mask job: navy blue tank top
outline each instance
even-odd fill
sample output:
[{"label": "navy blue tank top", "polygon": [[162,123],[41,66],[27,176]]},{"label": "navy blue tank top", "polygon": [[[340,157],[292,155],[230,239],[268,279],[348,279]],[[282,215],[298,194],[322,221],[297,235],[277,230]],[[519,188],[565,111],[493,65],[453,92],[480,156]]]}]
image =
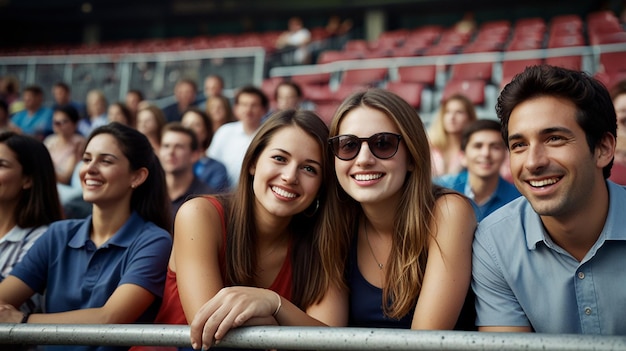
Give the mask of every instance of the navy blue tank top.
[{"label": "navy blue tank top", "polygon": [[368,282],[363,276],[358,267],[357,254],[356,235],[350,250],[347,265],[346,277],[350,293],[350,300],[349,321],[348,326],[353,327],[388,328],[399,328],[410,329],[414,311],[413,307],[409,313],[398,320],[385,316],[382,307],[382,290]]}]

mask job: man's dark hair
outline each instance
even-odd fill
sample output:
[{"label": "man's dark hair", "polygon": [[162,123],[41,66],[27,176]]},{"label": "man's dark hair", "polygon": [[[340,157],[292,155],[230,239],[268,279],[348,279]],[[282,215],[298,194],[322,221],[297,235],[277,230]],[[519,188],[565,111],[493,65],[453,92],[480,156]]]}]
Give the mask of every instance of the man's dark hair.
[{"label": "man's dark hair", "polygon": [[501,126],[499,122],[495,120],[484,119],[480,119],[473,122],[464,128],[462,135],[461,144],[461,150],[465,151],[471,137],[474,133],[485,130],[489,130],[501,133]]},{"label": "man's dark hair", "polygon": [[268,110],[269,106],[269,100],[266,94],[259,88],[255,86],[249,85],[246,86],[242,87],[237,93],[235,97],[235,103],[236,105],[239,101],[239,97],[243,94],[251,94],[256,95],[260,98],[262,106],[263,106],[265,110]]},{"label": "man's dark hair", "polygon": [[[496,106],[496,112],[502,124],[502,134],[508,148],[508,124],[511,113],[516,106],[528,100],[543,96],[550,96],[569,100],[577,107],[576,120],[579,126],[584,130],[589,148],[592,153],[606,133],[616,136],[617,128],[616,113],[609,93],[602,83],[583,72],[547,65],[528,66],[522,73],[515,76],[511,82],[505,86],[498,99]],[[604,177],[608,179],[613,162],[611,161],[603,170]]]}]

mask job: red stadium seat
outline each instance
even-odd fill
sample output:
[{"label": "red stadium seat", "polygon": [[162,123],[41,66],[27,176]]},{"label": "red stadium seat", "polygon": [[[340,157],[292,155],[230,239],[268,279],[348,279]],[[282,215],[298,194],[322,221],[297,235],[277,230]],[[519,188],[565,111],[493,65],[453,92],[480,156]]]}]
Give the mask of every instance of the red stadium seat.
[{"label": "red stadium seat", "polygon": [[387,76],[388,70],[387,68],[375,68],[371,69],[360,69],[348,70],[344,71],[341,81],[342,86],[345,84],[350,85],[374,85],[379,82],[384,80]]},{"label": "red stadium seat", "polygon": [[550,57],[546,58],[545,63],[550,65],[562,67],[578,71],[582,69],[582,56],[562,56],[560,57]]},{"label": "red stadium seat", "polygon": [[329,125],[336,111],[340,104],[340,102],[327,102],[325,103],[320,103],[316,104],[315,111],[326,124]]},{"label": "red stadium seat", "polygon": [[422,83],[430,85],[434,85],[436,77],[436,65],[426,65],[424,66],[406,66],[398,68],[398,75],[399,81],[404,82]]},{"label": "red stadium seat", "polygon": [[487,82],[491,81],[492,75],[492,70],[493,64],[490,62],[479,62],[475,63],[470,63],[454,64],[451,69],[451,80],[473,80],[478,79],[483,80]]},{"label": "red stadium seat", "polygon": [[331,73],[315,73],[313,74],[305,74],[295,75],[291,76],[291,80],[296,83],[300,85],[321,84],[328,84],[331,77]]},{"label": "red stadium seat", "polygon": [[515,75],[522,72],[525,68],[529,66],[538,65],[542,63],[542,59],[536,58],[538,59],[516,60],[504,61],[502,64],[502,74],[501,87],[509,83]]},{"label": "red stadium seat", "polygon": [[424,89],[424,85],[420,83],[410,83],[394,81],[389,81],[386,86],[386,89],[398,95],[406,101],[413,107],[417,109],[421,104],[421,96]]},{"label": "red stadium seat", "polygon": [[485,91],[486,83],[482,80],[467,80],[465,81],[449,81],[446,85],[443,92],[442,96],[442,100],[445,100],[451,96],[451,95],[459,93],[464,95],[475,105],[483,105],[485,101]]}]

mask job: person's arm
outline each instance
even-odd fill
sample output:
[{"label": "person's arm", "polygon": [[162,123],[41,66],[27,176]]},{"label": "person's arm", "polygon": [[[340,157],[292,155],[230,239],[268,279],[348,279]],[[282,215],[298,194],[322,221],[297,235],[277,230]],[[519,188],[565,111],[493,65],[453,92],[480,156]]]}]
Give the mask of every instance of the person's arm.
[{"label": "person's arm", "polygon": [[220,251],[223,244],[222,223],[223,219],[214,205],[205,198],[197,197],[184,203],[178,211],[175,219],[174,240],[172,258],[176,273],[177,285],[182,306],[188,323],[192,321],[201,306],[215,296],[220,289],[224,287],[219,260]]},{"label": "person's arm", "polygon": [[346,292],[336,287],[331,287],[320,302],[311,306],[304,312],[292,303],[275,292],[268,289],[249,287],[236,286],[222,289],[198,311],[191,325],[191,342],[194,348],[198,348],[201,340],[203,347],[208,348],[223,338],[230,329],[242,326],[279,324],[285,326],[347,326],[348,312],[348,297]]},{"label": "person's arm", "polygon": [[[154,300],[154,295],[139,286],[131,284],[125,284],[118,287],[103,307],[57,313],[41,314],[33,314],[28,317],[28,323],[48,323],[63,324],[86,323],[130,323],[135,321],[148,307]],[[9,323],[20,323],[24,317],[18,306],[35,293],[29,286],[17,277],[10,275],[0,285],[0,322]]]},{"label": "person's arm", "polygon": [[116,288],[113,293],[102,307],[96,308],[92,308],[56,313],[34,314],[29,316],[28,323],[81,324],[116,324],[133,323],[144,313],[153,302],[155,297],[151,292],[137,285],[131,284],[123,284]]},{"label": "person's arm", "polygon": [[[502,265],[494,254],[495,249],[490,239],[489,229],[480,224],[476,233],[473,244],[472,271],[472,288],[476,296],[476,307],[478,330],[482,332],[532,332],[532,328],[525,313],[503,274],[501,270]],[[496,235],[501,235],[502,228],[498,228]]]},{"label": "person's arm", "polygon": [[429,243],[428,256],[424,278],[411,325],[411,329],[453,329],[457,321],[469,288],[471,277],[472,241],[476,223],[475,214],[468,200],[464,199],[459,195],[444,195],[437,200],[434,213],[434,233]]}]

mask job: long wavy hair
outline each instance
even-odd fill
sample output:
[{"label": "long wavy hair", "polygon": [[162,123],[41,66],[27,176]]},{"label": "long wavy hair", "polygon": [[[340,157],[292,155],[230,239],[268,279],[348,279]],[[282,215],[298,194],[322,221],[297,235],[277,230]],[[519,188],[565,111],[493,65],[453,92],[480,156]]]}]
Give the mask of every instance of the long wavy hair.
[{"label": "long wavy hair", "polygon": [[429,136],[431,145],[436,148],[441,150],[445,149],[450,137],[444,128],[443,121],[446,110],[446,105],[451,101],[457,101],[461,102],[468,116],[468,124],[477,120],[477,116],[474,105],[471,100],[464,95],[460,94],[454,94],[442,101],[439,110],[428,131],[428,136]]},{"label": "long wavy hair", "polygon": [[291,254],[293,273],[292,296],[291,302],[303,309],[321,300],[329,285],[329,281],[323,273],[322,260],[318,244],[319,222],[320,211],[316,209],[325,207],[327,190],[326,188],[327,180],[332,176],[330,164],[331,159],[327,150],[328,129],[320,117],[310,111],[283,110],[274,114],[263,124],[251,142],[243,159],[239,185],[231,197],[219,197],[228,209],[226,255],[226,279],[228,285],[243,285],[254,286],[258,258],[255,253],[257,234],[255,211],[255,195],[253,189],[253,177],[249,171],[278,130],[291,126],[296,126],[304,131],[317,141],[322,153],[322,181],[317,198],[304,212],[294,215],[290,223],[290,232],[293,233]]},{"label": "long wavy hair", "polygon": [[[393,318],[400,318],[410,312],[415,305],[421,288],[426,266],[429,240],[434,232],[434,208],[436,199],[442,192],[441,188],[434,185],[431,180],[431,164],[429,144],[424,127],[418,114],[407,102],[393,93],[380,89],[371,89],[355,93],[346,99],[337,110],[332,120],[330,128],[330,137],[337,136],[342,119],[351,111],[360,107],[368,107],[382,112],[397,125],[408,152],[409,158],[415,169],[407,174],[401,193],[401,198],[395,210],[394,227],[391,252],[383,292],[382,306],[385,314]],[[325,272],[333,281],[342,282],[350,246],[358,227],[359,220],[363,215],[360,204],[349,196],[341,187],[335,175],[329,183],[328,202],[322,217],[323,227],[320,237]]]},{"label": "long wavy hair", "polygon": [[115,138],[122,152],[129,162],[131,170],[135,171],[143,167],[149,171],[148,176],[144,182],[133,190],[130,203],[131,210],[136,211],[144,220],[152,222],[171,233],[172,225],[171,212],[170,208],[171,204],[167,190],[164,171],[146,136],[135,129],[117,122],[113,122],[96,128],[90,135],[86,145],[98,134],[109,134]]},{"label": "long wavy hair", "polygon": [[43,143],[29,136],[17,134],[10,131],[0,132],[0,144],[4,144],[15,153],[16,157],[22,168],[22,175],[31,178],[32,186],[26,189],[22,189],[14,215],[16,223],[21,228],[37,227],[50,224],[55,221],[63,219],[63,211],[60,203],[56,185],[54,166],[50,155]]}]

